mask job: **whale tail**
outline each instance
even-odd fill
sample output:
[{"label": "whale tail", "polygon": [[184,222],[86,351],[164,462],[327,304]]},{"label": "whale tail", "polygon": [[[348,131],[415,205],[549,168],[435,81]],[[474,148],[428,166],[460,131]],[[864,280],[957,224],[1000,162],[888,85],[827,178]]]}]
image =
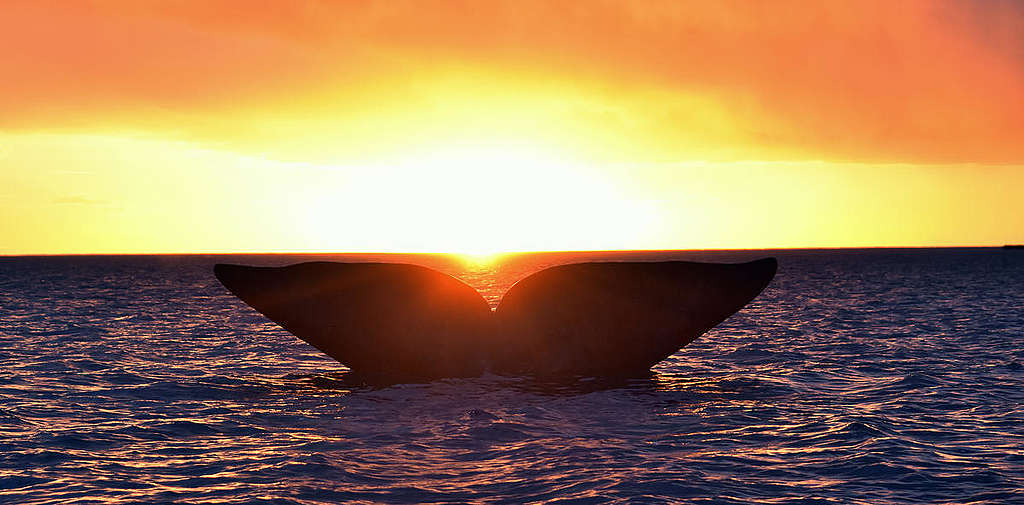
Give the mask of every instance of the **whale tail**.
[{"label": "whale tail", "polygon": [[243,301],[296,336],[367,378],[377,377],[397,380],[480,375],[484,368],[485,335],[490,334],[491,312],[487,303],[473,288],[447,275],[421,266],[401,264],[312,262],[277,268],[218,264],[213,269],[219,281]]},{"label": "whale tail", "polygon": [[556,266],[536,273],[516,283],[504,296],[496,312],[502,346],[497,347],[496,368],[506,372],[541,371],[546,373],[602,376],[642,372],[671,355],[748,304],[769,284],[778,269],[776,259],[768,258],[743,264],[721,264],[686,262],[628,262],[584,263]]},{"label": "whale tail", "polygon": [[621,262],[569,264],[548,268],[520,280],[505,294],[494,313],[476,290],[453,277],[424,267],[406,264],[313,262],[275,268],[219,264],[213,268],[217,279],[240,299],[282,327],[364,377],[402,381],[478,375],[488,368],[498,373],[548,375],[622,375],[645,371],[733,314],[755,298],[773,278],[778,267],[774,257],[741,264],[723,264],[684,262]]}]

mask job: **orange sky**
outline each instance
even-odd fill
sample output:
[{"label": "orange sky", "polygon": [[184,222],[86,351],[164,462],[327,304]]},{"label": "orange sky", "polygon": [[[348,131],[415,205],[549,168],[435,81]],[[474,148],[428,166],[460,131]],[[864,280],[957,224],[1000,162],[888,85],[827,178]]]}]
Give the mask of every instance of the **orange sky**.
[{"label": "orange sky", "polygon": [[133,1],[55,2],[7,1],[0,24],[0,230],[0,253],[252,251],[491,251],[551,249],[974,245],[1024,241],[1024,6],[1017,2],[617,2],[145,2]]}]

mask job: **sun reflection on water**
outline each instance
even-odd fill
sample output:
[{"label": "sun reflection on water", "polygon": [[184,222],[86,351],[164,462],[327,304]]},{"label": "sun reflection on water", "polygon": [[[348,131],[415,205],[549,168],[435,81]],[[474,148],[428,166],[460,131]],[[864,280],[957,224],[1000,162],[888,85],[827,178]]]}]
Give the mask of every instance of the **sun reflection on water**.
[{"label": "sun reflection on water", "polygon": [[496,266],[508,253],[498,251],[478,250],[458,253],[454,255],[462,264],[466,269],[471,271],[483,269],[490,269]]}]

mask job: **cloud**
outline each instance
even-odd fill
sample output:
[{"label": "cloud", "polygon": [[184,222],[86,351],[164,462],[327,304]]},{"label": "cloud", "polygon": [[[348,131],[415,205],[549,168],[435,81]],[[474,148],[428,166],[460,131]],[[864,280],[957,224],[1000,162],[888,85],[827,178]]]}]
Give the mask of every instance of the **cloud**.
[{"label": "cloud", "polygon": [[[710,150],[769,156],[890,161],[1015,163],[1024,159],[1024,9],[1015,2],[747,2],[521,2],[299,2],[258,4],[233,1],[205,3],[102,2],[65,4],[14,2],[0,21],[0,45],[17,48],[0,65],[0,129],[126,129],[197,138],[207,142],[233,142],[247,135],[265,142],[286,144],[317,122],[348,135],[344,122],[374,122],[377,109],[400,114],[425,114],[442,98],[415,94],[417,84],[436,78],[438,67],[461,66],[467,74],[503,71],[513,91],[519,74],[546,75],[558,81],[606,82],[604,102],[575,112],[600,116],[615,106],[644,132],[676,128],[675,140],[685,139],[690,132],[716,130],[724,117],[732,126],[728,135],[703,139],[715,144]],[[616,90],[639,86],[715,104],[715,117],[696,123],[692,109],[618,106],[624,99]],[[738,141],[757,147],[733,149]],[[277,127],[288,135],[274,139]],[[254,117],[267,126],[253,126]]]}]

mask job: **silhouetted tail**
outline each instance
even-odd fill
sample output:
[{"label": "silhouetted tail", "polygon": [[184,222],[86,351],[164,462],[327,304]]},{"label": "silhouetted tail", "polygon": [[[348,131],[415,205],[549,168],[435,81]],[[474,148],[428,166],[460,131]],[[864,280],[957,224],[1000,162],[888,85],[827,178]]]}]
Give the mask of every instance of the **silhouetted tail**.
[{"label": "silhouetted tail", "polygon": [[494,359],[496,368],[502,371],[601,376],[642,372],[666,358],[749,303],[767,286],[776,273],[777,263],[774,257],[741,264],[721,264],[686,262],[630,262],[586,263],[557,266],[536,273],[518,282],[505,295],[496,311],[502,342]]},{"label": "silhouetted tail", "polygon": [[216,264],[214,274],[236,296],[289,331],[365,377],[407,380],[476,376],[488,367],[499,373],[564,374],[596,376],[630,374],[646,370],[745,306],[770,283],[778,264],[771,258],[740,264],[722,264],[683,262],[621,262],[568,264],[545,269],[519,281],[506,293],[494,314],[476,290],[452,277],[421,266],[403,264],[314,262],[276,268]]},{"label": "silhouetted tail", "polygon": [[232,293],[282,327],[367,378],[378,377],[399,380],[480,375],[484,368],[485,335],[490,334],[491,311],[487,303],[473,288],[450,276],[421,266],[402,264],[313,262],[278,268],[254,267],[218,264],[214,268],[215,275]]}]

